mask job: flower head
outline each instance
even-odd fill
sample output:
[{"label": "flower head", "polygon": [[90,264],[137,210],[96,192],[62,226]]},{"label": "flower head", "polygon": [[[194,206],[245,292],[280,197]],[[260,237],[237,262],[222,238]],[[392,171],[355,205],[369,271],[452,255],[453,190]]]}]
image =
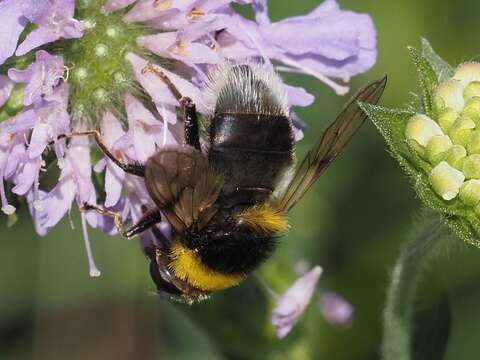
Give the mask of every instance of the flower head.
[{"label": "flower head", "polygon": [[[266,1],[160,0],[2,0],[0,5],[0,198],[3,212],[10,215],[16,210],[9,200],[12,195],[6,192],[5,181],[13,184],[12,194],[25,197],[38,233],[43,235],[74,207],[82,206],[83,202],[101,205],[110,210],[121,212],[123,220],[137,220],[145,209],[154,206],[142,182],[124,172],[108,158],[99,160],[90,139],[65,139],[72,131],[100,129],[105,145],[115,156],[128,162],[143,163],[162,147],[182,142],[182,124],[177,122],[178,102],[159,78],[141,71],[148,62],[161,62],[163,70],[183,94],[193,99],[200,114],[209,112],[203,94],[208,71],[226,60],[264,61],[280,70],[300,72],[313,75],[331,85],[339,93],[345,93],[346,87],[333,83],[332,78],[345,80],[370,68],[375,60],[375,31],[369,16],[341,10],[333,0],[328,0],[307,15],[271,22],[268,17]],[[117,233],[111,219],[89,212],[82,217],[84,233],[87,241],[87,225],[102,228],[108,235]],[[314,98],[303,89],[286,85],[290,106],[309,106]],[[236,13],[230,5],[235,2],[253,5],[257,21],[250,21]],[[43,183],[45,173],[56,167],[60,174],[55,185],[47,190]],[[298,140],[302,135],[303,124],[292,112]],[[97,173],[105,172],[104,181],[92,181],[92,166]],[[297,29],[307,29],[308,38],[298,43]],[[90,253],[91,248],[87,245],[92,275],[98,275]]]},{"label": "flower head", "polygon": [[455,69],[443,61],[431,48],[428,42],[424,39],[422,53],[410,48],[413,61],[417,65],[423,105],[414,112],[385,109],[364,104],[364,109],[384,135],[398,160],[413,178],[416,190],[426,205],[441,212],[445,216],[445,220],[458,235],[468,242],[480,246],[477,235],[480,235],[480,189],[478,185],[480,177],[480,63],[472,62],[461,64]]}]

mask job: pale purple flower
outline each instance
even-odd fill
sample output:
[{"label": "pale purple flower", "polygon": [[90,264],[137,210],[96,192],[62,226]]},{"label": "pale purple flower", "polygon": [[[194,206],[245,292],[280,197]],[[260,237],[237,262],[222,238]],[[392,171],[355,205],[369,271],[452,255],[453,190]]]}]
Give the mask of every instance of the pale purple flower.
[{"label": "pale purple flower", "polygon": [[316,77],[330,86],[339,94],[345,94],[349,88],[335,83],[331,78],[335,78],[348,81],[350,77],[368,70],[376,61],[376,32],[371,19],[368,15],[341,10],[335,0],[327,0],[308,14],[303,16],[298,16],[271,23],[267,13],[267,0],[257,0],[253,2],[256,15],[256,23],[236,15],[224,32],[219,35],[218,41],[227,57],[242,58],[249,56],[258,55],[276,60],[287,66],[279,68],[286,71],[302,72]]},{"label": "pale purple flower", "polygon": [[197,39],[190,33],[185,33],[178,31],[176,32],[165,32],[153,35],[144,36],[139,38],[138,43],[153,52],[163,57],[179,60],[189,65],[200,64],[215,64],[219,62],[221,58],[217,52],[211,47],[200,42],[196,42]]},{"label": "pale purple flower", "polygon": [[337,326],[347,326],[351,325],[353,318],[353,308],[351,304],[344,298],[340,295],[336,293],[330,292],[324,292],[320,297],[318,304],[321,311],[326,321],[332,325]]},{"label": "pale purple flower", "polygon": [[23,0],[24,4],[24,8],[23,15],[31,22],[37,26],[32,32],[28,34],[24,41],[21,43],[16,51],[17,56],[23,55],[35,48],[62,38],[69,39],[82,37],[83,33],[84,27],[79,21],[73,18],[75,7],[75,0]]},{"label": "pale purple flower", "polygon": [[15,51],[20,35],[28,23],[28,19],[23,16],[23,0],[4,0],[0,2],[0,65],[4,63]]},{"label": "pale purple flower", "polygon": [[91,164],[89,140],[85,137],[74,137],[71,141],[65,155],[57,185],[46,195],[43,201],[43,210],[47,215],[43,226],[48,229],[56,225],[71,208],[74,200],[76,199],[78,204],[88,203],[95,204],[95,190],[91,180]]},{"label": "pale purple flower", "polygon": [[[104,157],[95,167],[95,172],[102,172],[106,167],[105,174],[105,191],[106,193],[105,206],[110,208],[117,204],[121,197],[122,185],[126,174],[111,160]],[[111,113],[107,112],[103,117],[101,128],[101,133],[104,143],[111,152],[120,160],[124,160],[124,156],[120,150],[120,149],[114,147],[115,142],[126,134],[125,133],[119,120]]]},{"label": "pale purple flower", "polygon": [[318,281],[322,272],[322,268],[319,266],[315,266],[314,268],[302,276],[293,283],[285,293],[278,298],[277,304],[272,313],[272,322],[276,329],[277,338],[284,338],[303,314],[311,299]]},{"label": "pale purple flower", "polygon": [[0,107],[1,107],[7,102],[14,87],[15,83],[8,78],[8,77],[4,75],[0,75]]},{"label": "pale purple flower", "polygon": [[107,0],[104,6],[104,7],[107,12],[111,12],[119,10],[124,8],[136,2],[136,0]]},{"label": "pale purple flower", "polygon": [[24,105],[28,106],[37,103],[37,104],[46,96],[52,95],[54,89],[59,83],[63,76],[65,70],[62,57],[51,55],[47,52],[42,50],[36,52],[36,60],[24,70],[20,70],[13,68],[9,69],[8,74],[9,78],[16,83],[22,83],[27,84],[24,93]]},{"label": "pale purple flower", "polygon": [[[375,57],[375,32],[368,16],[340,10],[334,0],[328,0],[309,14],[271,23],[268,17],[266,1],[235,0],[126,0],[84,1],[77,8],[75,0],[0,0],[0,65],[8,61],[0,75],[0,107],[6,106],[6,113],[17,114],[0,124],[0,199],[3,213],[11,214],[16,210],[8,201],[4,181],[13,184],[13,193],[25,197],[38,235],[44,235],[66,215],[73,206],[80,206],[85,202],[96,204],[96,193],[105,191],[106,197],[103,206],[122,215],[123,221],[137,221],[145,210],[155,206],[146,191],[143,179],[125,173],[109,159],[105,158],[97,163],[94,170],[105,173],[105,189],[95,189],[91,177],[92,166],[90,150],[94,142],[89,138],[57,139],[61,135],[68,135],[73,131],[92,129],[100,125],[103,140],[112,153],[122,161],[143,163],[163,147],[183,142],[183,125],[177,122],[179,103],[162,80],[150,72],[141,73],[153,53],[163,59],[174,59],[167,69],[156,64],[170,79],[183,95],[192,98],[199,113],[207,115],[208,109],[204,95],[205,80],[210,69],[225,61],[262,61],[278,70],[311,74],[331,85],[341,94],[346,88],[332,82],[332,78],[346,79],[369,68]],[[112,219],[90,211],[82,215],[82,226],[91,275],[98,275],[88,238],[87,226],[96,227],[111,235],[118,233]],[[309,290],[307,285],[303,297],[289,295],[290,301],[280,300],[276,319],[282,324],[279,333],[285,334],[304,310],[303,305],[282,317],[292,300],[304,301]],[[309,106],[315,98],[302,88],[284,84],[290,106]],[[48,193],[40,184],[42,173],[53,166],[59,166],[61,174],[54,186]],[[257,21],[250,21],[235,12],[231,3],[252,4]],[[138,82],[152,99],[157,111],[149,111],[144,104],[146,98],[138,99]],[[302,137],[304,125],[292,110],[296,141]],[[136,37],[121,37],[127,41],[119,41],[119,34],[133,30]],[[111,72],[113,86],[99,76]],[[84,41],[84,33],[100,41]],[[81,94],[84,88],[95,89],[91,94]],[[23,94],[23,108],[19,109],[18,100]],[[14,90],[17,98],[7,102]],[[26,29],[24,36],[19,44],[20,35]],[[81,56],[70,56],[81,50]],[[56,157],[46,156],[52,150]],[[131,22],[140,22],[139,26],[132,26]],[[119,20],[118,14],[123,14],[123,22]],[[305,35],[298,38],[299,29]],[[157,229],[166,228],[163,222]],[[38,48],[34,57],[31,51]]]}]

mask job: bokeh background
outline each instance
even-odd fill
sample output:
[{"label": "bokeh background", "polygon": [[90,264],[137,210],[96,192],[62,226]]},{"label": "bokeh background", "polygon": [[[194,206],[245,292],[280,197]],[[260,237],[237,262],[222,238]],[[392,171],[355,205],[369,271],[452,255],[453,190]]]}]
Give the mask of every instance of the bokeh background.
[{"label": "bokeh background", "polygon": [[[78,214],[71,213],[71,224],[67,219],[42,239],[37,236],[24,209],[15,227],[7,227],[6,217],[0,217],[0,359],[290,359],[367,360],[380,358],[382,314],[386,291],[394,262],[420,208],[407,179],[386,150],[383,139],[369,122],[291,215],[292,227],[272,260],[261,268],[261,273],[276,291],[283,292],[296,277],[294,269],[298,262],[323,265],[324,270],[315,299],[302,320],[285,340],[276,340],[269,316],[275,301],[251,278],[239,287],[217,294],[207,303],[190,306],[163,301],[154,295],[146,260],[141,251],[137,240],[127,241],[119,237],[109,238],[99,232],[91,231],[94,252],[103,276],[95,279],[89,278]],[[401,107],[414,99],[410,92],[416,89],[415,70],[408,57],[407,45],[419,46],[421,36],[427,37],[439,54],[453,65],[479,56],[478,27],[480,4],[477,0],[362,0],[339,0],[341,7],[371,14],[378,29],[378,63],[371,72],[352,80],[352,89],[357,89],[366,82],[387,73],[390,79],[382,104],[391,107]],[[429,265],[418,295],[414,343],[416,359],[478,359],[478,342],[480,307],[480,251],[466,246],[457,241],[458,245]],[[322,83],[304,76],[286,76],[289,82],[303,86],[316,96],[314,105],[297,111],[309,126],[305,137],[298,146],[299,153],[303,155],[347,99],[338,97]],[[355,317],[351,327],[337,329],[327,324],[320,315],[316,302],[318,295],[327,289],[344,295],[355,307]],[[308,12],[318,4],[319,0],[271,0],[270,15],[273,20]]]}]

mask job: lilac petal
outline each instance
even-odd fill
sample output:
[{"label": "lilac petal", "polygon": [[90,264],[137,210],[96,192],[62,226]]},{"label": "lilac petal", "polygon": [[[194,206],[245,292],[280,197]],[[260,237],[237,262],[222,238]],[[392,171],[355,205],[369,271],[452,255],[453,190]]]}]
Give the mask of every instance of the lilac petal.
[{"label": "lilac petal", "polygon": [[83,203],[88,202],[95,191],[91,179],[91,169],[90,148],[88,140],[89,139],[78,137],[72,139],[68,152],[66,157],[72,168],[77,187],[77,197],[79,203]]},{"label": "lilac petal", "polygon": [[179,7],[184,7],[185,5],[178,3],[192,3],[192,0],[178,1],[173,0],[161,1],[157,3],[159,5],[155,6],[155,1],[149,0],[141,0],[136,3],[136,5],[125,15],[124,20],[131,22],[144,22],[155,18],[160,16],[165,15],[171,16],[176,13],[179,13]]},{"label": "lilac petal", "polygon": [[105,10],[108,12],[113,12],[124,8],[130,5],[136,1],[137,0],[107,0],[104,6]]},{"label": "lilac petal", "polygon": [[30,141],[28,149],[29,157],[33,159],[40,156],[46,148],[49,141],[49,126],[46,124],[39,124],[34,127]]},{"label": "lilac petal", "polygon": [[252,5],[255,15],[255,19],[258,24],[263,25],[270,24],[270,20],[268,16],[268,0],[253,0]]},{"label": "lilac petal", "polygon": [[38,210],[38,206],[35,207],[36,201],[42,201],[44,205],[44,201],[47,194],[43,191],[39,190],[37,195],[39,196],[36,200],[34,191],[29,192],[26,197],[30,213],[32,217],[35,229],[38,235],[45,236],[48,230],[45,226],[48,216],[47,212],[43,209]]},{"label": "lilac petal", "polygon": [[7,76],[3,75],[0,75],[0,107],[2,107],[8,100],[14,87],[14,82],[10,80]]},{"label": "lilac petal", "polygon": [[54,188],[49,192],[44,201],[44,210],[47,215],[47,220],[44,225],[46,228],[50,228],[56,225],[70,209],[75,197],[75,184],[72,178],[67,176],[66,179],[60,180]]},{"label": "lilac petal", "polygon": [[16,56],[21,56],[27,53],[31,50],[38,47],[43,45],[57,40],[61,37],[59,33],[54,33],[45,28],[38,28],[29,33],[23,42],[19,46],[16,52]]},{"label": "lilac petal", "polygon": [[26,162],[21,170],[16,175],[14,181],[16,185],[13,187],[12,192],[18,195],[24,195],[32,188],[40,170],[41,165],[41,161],[40,157],[35,159],[31,159]]},{"label": "lilac petal", "polygon": [[298,106],[305,107],[311,105],[314,101],[315,97],[311,94],[307,92],[304,88],[300,87],[291,86],[286,84],[284,84],[287,94],[289,106]]},{"label": "lilac petal", "polygon": [[282,338],[286,336],[304,312],[312,297],[316,285],[322,272],[321,266],[317,266],[295,281],[292,285],[283,295],[278,298],[277,304],[272,313],[272,322],[276,329],[277,337]]},{"label": "lilac petal", "polygon": [[105,169],[107,165],[107,160],[106,158],[102,158],[97,162],[93,168],[94,172],[99,173],[103,172]]},{"label": "lilac petal", "polygon": [[13,177],[17,170],[27,159],[26,149],[24,137],[22,133],[15,135],[13,142],[13,144],[11,147],[10,153],[7,159],[7,162],[5,166],[3,176],[5,179],[9,179]]},{"label": "lilac petal", "polygon": [[[121,196],[122,185],[125,175],[122,169],[121,169],[109,159],[107,162],[107,168],[105,176],[105,190],[106,194],[105,203],[105,207],[111,207],[117,204]],[[120,123],[109,111],[103,117],[101,134],[106,146],[111,149],[117,140],[125,134]]]},{"label": "lilac petal", "polygon": [[318,7],[313,10],[307,15],[305,16],[316,16],[320,14],[337,10],[339,10],[339,6],[336,0],[325,0],[325,1],[321,3]]},{"label": "lilac petal", "polygon": [[332,292],[326,292],[321,295],[318,304],[323,315],[326,321],[332,325],[337,326],[347,326],[351,325],[352,321],[353,313],[353,308],[351,304],[340,295]]},{"label": "lilac petal", "polygon": [[12,118],[5,121],[0,124],[0,129],[6,132],[11,133],[16,133],[31,129],[34,125],[36,120],[36,114],[34,110],[31,109],[21,112]]},{"label": "lilac petal", "polygon": [[158,122],[152,114],[135,98],[133,96],[127,95],[125,98],[125,104],[129,125],[129,129],[133,132],[132,136],[136,155],[136,159],[142,163],[146,162],[148,158],[154,154],[156,149],[155,142],[149,131],[150,126]]},{"label": "lilac petal", "polygon": [[[148,63],[147,61],[129,52],[126,57],[131,63],[134,69],[135,77],[150,95],[156,104],[162,104],[178,106],[178,100],[172,95],[170,91],[160,78],[149,72],[142,74],[142,70]],[[164,72],[183,95],[191,98],[197,106],[197,111],[202,113],[206,110],[202,100],[202,96],[200,90],[194,86],[188,81],[182,78],[176,74],[163,68],[158,65],[154,65],[160,70]]]},{"label": "lilac petal", "polygon": [[30,22],[37,23],[42,19],[48,16],[48,14],[51,10],[51,3],[47,0],[21,0],[22,6],[22,10],[23,16],[25,16]]},{"label": "lilac petal", "polygon": [[15,51],[19,37],[28,22],[28,21],[23,15],[22,6],[22,2],[18,0],[4,0],[0,2],[0,65],[4,63],[6,59],[10,57]]}]

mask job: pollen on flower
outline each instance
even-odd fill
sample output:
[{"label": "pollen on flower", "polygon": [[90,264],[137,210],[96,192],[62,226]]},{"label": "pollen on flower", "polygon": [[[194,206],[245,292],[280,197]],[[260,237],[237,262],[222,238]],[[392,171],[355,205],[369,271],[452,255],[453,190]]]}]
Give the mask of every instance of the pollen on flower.
[{"label": "pollen on flower", "polygon": [[154,7],[158,10],[165,10],[169,9],[172,5],[172,0],[154,0]]}]

